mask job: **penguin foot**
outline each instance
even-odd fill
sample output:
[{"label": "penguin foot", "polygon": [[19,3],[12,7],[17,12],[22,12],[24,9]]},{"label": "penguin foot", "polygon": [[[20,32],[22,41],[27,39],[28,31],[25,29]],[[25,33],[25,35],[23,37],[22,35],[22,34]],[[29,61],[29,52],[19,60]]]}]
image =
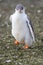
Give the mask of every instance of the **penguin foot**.
[{"label": "penguin foot", "polygon": [[14,43],[17,45],[20,43],[16,40]]},{"label": "penguin foot", "polygon": [[26,49],[31,48],[27,45],[24,45],[23,48]]}]

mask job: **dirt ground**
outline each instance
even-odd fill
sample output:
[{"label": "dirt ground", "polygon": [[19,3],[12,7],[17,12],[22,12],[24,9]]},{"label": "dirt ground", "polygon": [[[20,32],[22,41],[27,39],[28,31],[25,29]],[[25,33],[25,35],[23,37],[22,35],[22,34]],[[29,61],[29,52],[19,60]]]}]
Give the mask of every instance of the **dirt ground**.
[{"label": "dirt ground", "polygon": [[[43,65],[43,0],[0,0],[0,65]],[[10,15],[13,13],[14,13],[15,7],[18,3],[22,3],[26,8],[26,12],[27,14],[31,19],[33,26],[35,34],[36,42],[32,47],[33,48],[27,49],[22,49],[20,48],[24,45],[20,44],[18,46],[14,45],[14,38],[11,33],[11,24],[9,20]]]}]

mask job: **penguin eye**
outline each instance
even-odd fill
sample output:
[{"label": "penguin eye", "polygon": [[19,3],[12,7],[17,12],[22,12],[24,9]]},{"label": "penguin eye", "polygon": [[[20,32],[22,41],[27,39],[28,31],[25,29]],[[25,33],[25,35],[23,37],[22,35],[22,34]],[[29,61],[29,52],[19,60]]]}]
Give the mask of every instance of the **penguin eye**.
[{"label": "penguin eye", "polygon": [[23,7],[19,8],[22,10],[23,10]]},{"label": "penguin eye", "polygon": [[23,7],[18,7],[17,10],[20,10],[18,9],[23,10]]},{"label": "penguin eye", "polygon": [[18,10],[20,9],[23,10],[23,7],[19,7],[21,6],[15,8]]}]

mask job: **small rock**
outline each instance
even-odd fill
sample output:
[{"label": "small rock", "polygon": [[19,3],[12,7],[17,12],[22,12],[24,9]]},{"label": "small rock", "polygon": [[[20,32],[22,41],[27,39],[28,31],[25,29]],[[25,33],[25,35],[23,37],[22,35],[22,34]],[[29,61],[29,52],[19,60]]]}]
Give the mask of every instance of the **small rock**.
[{"label": "small rock", "polygon": [[6,60],[7,61],[4,61],[8,63],[12,61],[10,60]]},{"label": "small rock", "polygon": [[18,58],[18,56],[13,56],[14,58]]},{"label": "small rock", "polygon": [[30,15],[30,13],[27,14]]},{"label": "small rock", "polygon": [[41,13],[41,10],[37,10],[38,13]]},{"label": "small rock", "polygon": [[9,46],[7,46],[7,49],[9,49]]},{"label": "small rock", "polygon": [[2,15],[3,14],[0,14],[0,19]]},{"label": "small rock", "polygon": [[32,52],[33,56],[36,52]]},{"label": "small rock", "polygon": [[19,62],[19,65],[21,65],[23,64]]},{"label": "small rock", "polygon": [[32,3],[31,7],[33,8],[34,6]]}]

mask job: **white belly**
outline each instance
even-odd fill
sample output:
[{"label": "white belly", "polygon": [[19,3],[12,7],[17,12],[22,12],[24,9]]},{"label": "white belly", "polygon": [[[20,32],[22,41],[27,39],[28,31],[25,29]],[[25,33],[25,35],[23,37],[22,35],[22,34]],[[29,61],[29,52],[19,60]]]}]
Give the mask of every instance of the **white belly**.
[{"label": "white belly", "polygon": [[19,19],[17,22],[16,20],[13,24],[12,22],[12,34],[15,38],[16,39],[19,41],[20,41],[25,37],[26,31],[27,30],[25,22],[22,20],[20,21]]}]

